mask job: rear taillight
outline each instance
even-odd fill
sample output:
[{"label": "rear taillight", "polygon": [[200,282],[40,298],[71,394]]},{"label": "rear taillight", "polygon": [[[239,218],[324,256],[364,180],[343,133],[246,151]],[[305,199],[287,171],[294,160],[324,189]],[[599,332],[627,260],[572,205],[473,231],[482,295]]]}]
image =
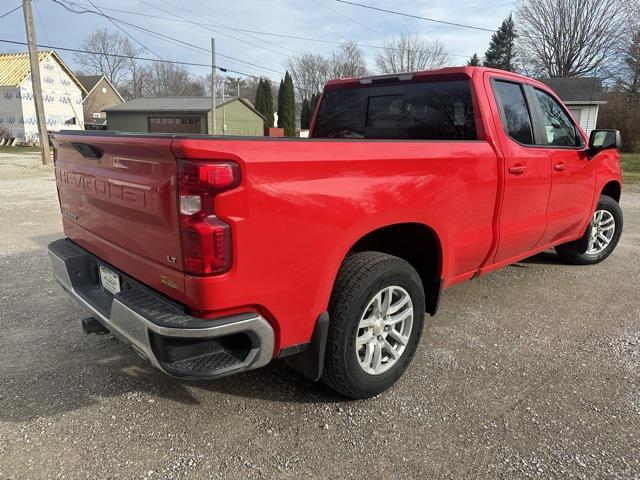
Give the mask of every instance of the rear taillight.
[{"label": "rear taillight", "polygon": [[178,176],[179,210],[184,268],[187,273],[195,275],[208,275],[224,273],[230,269],[232,261],[231,227],[215,215],[214,206],[214,198],[217,194],[238,186],[240,182],[240,174],[238,165],[232,162],[201,162],[180,160],[178,164]]}]

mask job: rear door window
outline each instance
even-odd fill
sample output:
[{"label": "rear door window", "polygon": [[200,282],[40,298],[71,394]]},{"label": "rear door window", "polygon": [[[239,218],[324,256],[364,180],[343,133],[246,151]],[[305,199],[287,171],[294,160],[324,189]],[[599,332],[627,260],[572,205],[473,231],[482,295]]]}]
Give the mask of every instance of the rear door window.
[{"label": "rear door window", "polygon": [[531,117],[522,86],[517,83],[502,81],[495,81],[494,84],[495,93],[501,113],[504,129],[511,138],[522,144],[533,146],[534,142]]},{"label": "rear door window", "polygon": [[477,140],[474,110],[469,82],[464,80],[364,87],[341,89],[325,92],[315,124],[314,138],[400,139],[433,140]]}]

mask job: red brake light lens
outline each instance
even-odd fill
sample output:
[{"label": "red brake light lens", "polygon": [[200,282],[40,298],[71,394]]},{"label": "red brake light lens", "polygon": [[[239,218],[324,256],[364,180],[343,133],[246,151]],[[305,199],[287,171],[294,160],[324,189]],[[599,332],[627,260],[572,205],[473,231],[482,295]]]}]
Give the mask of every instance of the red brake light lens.
[{"label": "red brake light lens", "polygon": [[232,162],[227,162],[205,163],[186,161],[180,161],[179,182],[181,189],[181,194],[198,193],[206,193],[215,194],[235,187],[239,184],[240,178],[238,165]]},{"label": "red brake light lens", "polygon": [[232,243],[230,226],[215,215],[214,208],[214,197],[219,193],[237,187],[240,182],[240,174],[238,165],[232,162],[200,162],[179,160],[178,179],[179,202],[183,258],[185,272],[195,275],[211,275],[224,273],[232,267]]}]

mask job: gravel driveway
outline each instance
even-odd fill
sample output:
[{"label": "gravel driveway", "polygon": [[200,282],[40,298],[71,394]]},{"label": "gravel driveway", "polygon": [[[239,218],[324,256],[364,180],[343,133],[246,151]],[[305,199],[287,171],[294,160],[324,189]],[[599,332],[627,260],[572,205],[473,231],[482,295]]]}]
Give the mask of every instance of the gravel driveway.
[{"label": "gravel driveway", "polygon": [[85,314],[54,282],[45,246],[62,235],[52,171],[30,166],[32,162],[1,157],[0,170],[0,479],[35,478],[227,478],[526,478],[640,478],[640,191],[624,193],[625,232],[615,253],[602,264],[588,268],[562,265],[553,253],[546,253],[444,292],[438,317],[429,318],[421,346],[406,376],[389,392],[368,401],[345,401],[321,385],[308,382],[277,360],[268,367],[213,382],[177,382],[150,368],[128,348],[109,336],[84,336],[78,323]]}]

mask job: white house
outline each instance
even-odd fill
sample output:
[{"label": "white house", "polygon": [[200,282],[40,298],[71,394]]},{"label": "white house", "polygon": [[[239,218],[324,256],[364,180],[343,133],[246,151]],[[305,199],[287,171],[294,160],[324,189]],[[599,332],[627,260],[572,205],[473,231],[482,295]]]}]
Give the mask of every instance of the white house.
[{"label": "white house", "polygon": [[[19,142],[38,143],[38,132],[31,80],[31,71],[28,53],[0,54],[0,138],[14,138]],[[49,131],[57,131],[63,129],[84,129],[84,120],[82,100],[86,91],[70,70],[53,50],[39,52],[39,58],[46,124]]]},{"label": "white house", "polygon": [[587,134],[590,135],[591,131],[596,128],[599,108],[600,105],[606,104],[601,78],[594,77],[574,77],[572,78],[543,78],[539,80],[547,85],[558,95],[567,107],[573,116]]}]

